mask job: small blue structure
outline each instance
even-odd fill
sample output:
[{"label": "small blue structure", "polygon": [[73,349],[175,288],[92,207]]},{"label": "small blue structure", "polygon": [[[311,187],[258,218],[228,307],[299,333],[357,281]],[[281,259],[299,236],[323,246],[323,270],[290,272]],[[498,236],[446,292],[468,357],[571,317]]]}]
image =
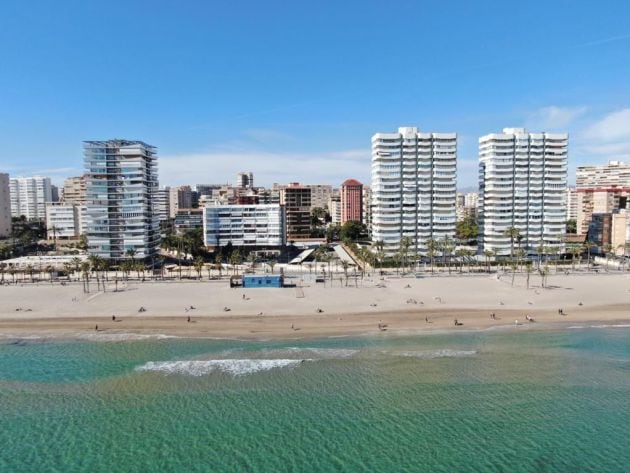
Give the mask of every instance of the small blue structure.
[{"label": "small blue structure", "polygon": [[282,288],[284,280],[282,275],[244,275],[242,279],[242,288]]}]

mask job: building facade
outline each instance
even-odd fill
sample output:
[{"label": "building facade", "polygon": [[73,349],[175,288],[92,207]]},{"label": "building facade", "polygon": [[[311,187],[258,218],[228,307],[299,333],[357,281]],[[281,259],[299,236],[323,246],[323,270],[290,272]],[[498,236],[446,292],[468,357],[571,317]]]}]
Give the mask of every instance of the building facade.
[{"label": "building facade", "polygon": [[341,224],[350,221],[362,222],[363,216],[363,184],[354,179],[348,179],[342,183],[340,190],[341,208]]},{"label": "building facade", "polygon": [[332,196],[334,191],[331,185],[310,184],[304,186],[309,188],[311,193],[311,210],[314,208],[322,208],[326,209],[330,196]]},{"label": "building facade", "polygon": [[476,218],[477,214],[478,200],[478,193],[474,192],[470,192],[466,193],[458,193],[456,198],[457,212],[457,221],[461,221],[470,218]]},{"label": "building facade", "polygon": [[329,197],[328,206],[329,212],[331,219],[331,224],[341,224],[341,195],[333,195]]},{"label": "building facade", "polygon": [[363,210],[362,223],[366,226],[369,238],[372,239],[372,192],[370,186],[363,186]]},{"label": "building facade", "polygon": [[183,186],[173,187],[169,188],[169,217],[173,219],[176,217],[177,213],[180,209],[187,209],[192,208],[192,203],[193,199],[192,194],[192,190],[190,186]]},{"label": "building facade", "polygon": [[84,141],[84,156],[87,178],[87,234],[89,254],[116,261],[128,258],[134,253],[133,258],[148,261],[157,255],[159,243],[159,220],[156,210],[156,196],[158,188],[158,178],[156,148],[141,141],[111,140],[107,141]]},{"label": "building facade", "polygon": [[62,200],[64,203],[80,205],[85,205],[86,201],[87,176],[83,175],[83,176],[72,177],[65,179],[62,191]]},{"label": "building facade", "polygon": [[79,237],[81,233],[81,206],[68,203],[57,203],[51,202],[46,204],[46,223],[47,237],[49,240],[54,239],[74,239]]},{"label": "building facade", "polygon": [[241,189],[250,189],[254,188],[254,176],[252,172],[238,172],[236,179],[236,183],[235,187]]},{"label": "building facade", "polygon": [[52,201],[52,190],[50,177],[33,177],[11,178],[10,183],[11,215],[15,217],[25,216],[29,220],[36,219],[44,221],[46,214],[46,203]]},{"label": "building facade", "polygon": [[5,173],[0,173],[0,238],[6,238],[10,236],[11,232],[11,207],[10,184],[9,175]]},{"label": "building facade", "polygon": [[605,165],[593,166],[579,166],[576,170],[577,214],[577,233],[584,235],[588,232],[593,213],[612,213],[618,210],[627,208],[630,197],[630,165],[619,161],[611,161]]},{"label": "building facade", "polygon": [[286,225],[286,235],[287,241],[302,241],[310,239],[311,227],[311,189],[298,183],[292,183],[287,186],[282,188],[280,194],[280,204],[284,206],[285,210]]},{"label": "building facade", "polygon": [[199,208],[194,208],[190,209],[179,209],[174,221],[174,227],[176,232],[180,234],[193,229],[203,228],[203,209]]},{"label": "building facade", "polygon": [[566,220],[577,220],[578,208],[578,199],[576,187],[566,188],[565,195],[564,203],[566,210]]},{"label": "building facade", "polygon": [[[528,133],[522,128],[505,128],[502,133],[485,135],[479,139],[479,215],[480,249],[494,251],[498,255],[510,255],[518,248],[529,254],[536,254],[540,245],[564,250],[563,237],[566,232],[566,211],[564,204],[567,182],[568,134]],[[513,228],[518,229],[517,245],[507,231]]]},{"label": "building facade", "polygon": [[210,206],[203,208],[203,225],[204,243],[209,249],[227,245],[229,243],[236,247],[248,247],[254,249],[271,248],[280,247],[286,244],[286,237],[284,208],[277,204],[261,204],[257,205],[226,205]]},{"label": "building facade", "polygon": [[411,239],[410,251],[426,255],[428,240],[441,240],[454,237],[456,220],[456,173],[457,137],[455,133],[431,133],[421,132],[415,127],[402,127],[395,133],[377,133],[372,138],[372,241],[383,241],[385,254],[391,256],[399,251],[402,238],[407,237]]}]

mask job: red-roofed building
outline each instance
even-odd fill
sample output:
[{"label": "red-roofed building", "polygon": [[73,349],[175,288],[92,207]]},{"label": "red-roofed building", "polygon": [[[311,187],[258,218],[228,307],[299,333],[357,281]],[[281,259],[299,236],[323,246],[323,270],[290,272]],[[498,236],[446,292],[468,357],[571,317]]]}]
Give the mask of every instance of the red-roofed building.
[{"label": "red-roofed building", "polygon": [[363,187],[362,183],[354,179],[348,179],[341,184],[341,222],[342,224],[348,221],[362,222],[363,206],[363,198],[362,200]]}]

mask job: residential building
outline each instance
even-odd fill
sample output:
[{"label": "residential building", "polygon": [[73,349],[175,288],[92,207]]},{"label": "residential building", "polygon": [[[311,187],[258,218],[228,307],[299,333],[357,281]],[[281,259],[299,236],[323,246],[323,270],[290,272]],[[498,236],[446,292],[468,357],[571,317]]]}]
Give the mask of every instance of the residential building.
[{"label": "residential building", "polygon": [[5,173],[0,173],[0,238],[5,238],[10,236],[11,232],[11,200],[9,179],[9,175]]},{"label": "residential building", "polygon": [[28,220],[35,219],[44,220],[46,215],[46,202],[52,202],[52,190],[50,178],[37,176],[35,177],[30,177],[10,178],[11,213],[13,217],[25,216]]},{"label": "residential building", "polygon": [[80,237],[81,223],[80,225],[81,213],[81,206],[69,203],[55,202],[50,202],[46,204],[46,223],[47,237],[49,240],[58,239],[74,239]]},{"label": "residential building", "polygon": [[630,247],[630,209],[620,209],[612,214],[611,237],[611,250],[617,255],[626,255]]},{"label": "residential building", "polygon": [[579,166],[576,170],[577,214],[577,234],[586,234],[589,229],[589,224],[594,213],[612,213],[617,210],[626,208],[630,199],[630,165],[619,161],[609,161],[609,164],[593,166]]},{"label": "residential building", "polygon": [[384,254],[391,256],[398,252],[403,238],[408,237],[411,241],[409,252],[426,254],[428,240],[441,240],[454,237],[456,218],[456,172],[457,138],[456,133],[435,133],[421,132],[415,127],[400,127],[396,133],[377,133],[372,138],[372,240],[384,242]]},{"label": "residential building", "polygon": [[169,217],[174,219],[176,216],[179,209],[187,209],[192,208],[192,190],[190,186],[186,185],[185,186],[171,187],[169,193]]},{"label": "residential building", "polygon": [[58,202],[60,201],[59,190],[58,186],[54,185],[51,184],[51,202]]},{"label": "residential building", "polygon": [[157,255],[160,235],[159,219],[156,210],[156,198],[158,187],[158,178],[156,148],[141,141],[111,140],[107,141],[84,141],[84,155],[87,178],[87,234],[89,254],[116,261],[131,257],[132,252],[135,259],[148,261]]},{"label": "residential building", "polygon": [[327,206],[329,210],[329,214],[331,217],[331,224],[341,224],[342,214],[341,209],[341,196],[337,194],[335,195],[330,195]]},{"label": "residential building", "polygon": [[372,235],[372,192],[370,186],[363,186],[363,212],[362,221],[367,229],[368,235],[371,239]]},{"label": "residential building", "polygon": [[604,254],[611,254],[622,255],[627,254],[628,244],[630,241],[630,210],[626,209],[618,209],[613,212],[605,213],[592,213],[587,236],[587,241],[595,246],[591,249],[591,253],[603,255]]},{"label": "residential building", "polygon": [[[529,133],[523,128],[505,128],[502,133],[485,135],[479,139],[479,209],[480,249],[494,251],[499,255],[510,255],[519,248],[529,254],[536,254],[540,245],[564,250],[563,237],[566,232],[566,213],[564,201],[567,184],[568,135],[563,133]],[[507,231],[514,228],[520,233],[515,243]]]},{"label": "residential building", "polygon": [[578,208],[578,198],[577,191],[575,187],[570,187],[566,189],[565,194],[564,205],[566,209],[566,220],[577,220]]},{"label": "residential building", "polygon": [[188,230],[200,228],[203,228],[203,209],[199,208],[193,208],[189,209],[179,209],[175,218],[174,223],[175,231],[179,234],[183,233]]},{"label": "residential building", "polygon": [[211,206],[203,208],[203,223],[204,243],[207,247],[214,248],[227,245],[229,243],[236,247],[246,247],[252,249],[257,249],[281,247],[286,244],[285,216],[283,206],[276,204],[260,204],[258,205],[225,205]]},{"label": "residential building", "polygon": [[289,242],[295,241],[306,240],[310,239],[311,223],[311,189],[298,183],[292,183],[287,186],[283,187],[280,193],[280,204],[284,206],[285,210],[286,224],[286,237]]},{"label": "residential building", "polygon": [[69,204],[85,205],[86,199],[87,175],[83,175],[81,176],[72,177],[65,179],[62,191],[62,202]]},{"label": "residential building", "polygon": [[341,207],[341,224],[350,221],[362,222],[363,214],[363,184],[354,179],[346,179],[341,185],[340,193]]},{"label": "residential building", "polygon": [[457,213],[457,221],[461,221],[471,217],[475,219],[477,215],[478,197],[478,193],[474,192],[470,192],[466,193],[458,193],[456,197]]},{"label": "residential building", "polygon": [[303,186],[310,189],[311,195],[311,210],[314,208],[322,208],[326,209],[330,196],[333,195],[333,187],[330,185],[310,184]]},{"label": "residential building", "polygon": [[165,222],[169,220],[170,216],[170,187],[166,186],[161,188],[156,191],[155,210],[156,213],[160,222]]},{"label": "residential building", "polygon": [[239,172],[237,175],[235,188],[239,188],[244,189],[244,188],[248,189],[252,189],[254,186],[254,177],[252,172]]}]

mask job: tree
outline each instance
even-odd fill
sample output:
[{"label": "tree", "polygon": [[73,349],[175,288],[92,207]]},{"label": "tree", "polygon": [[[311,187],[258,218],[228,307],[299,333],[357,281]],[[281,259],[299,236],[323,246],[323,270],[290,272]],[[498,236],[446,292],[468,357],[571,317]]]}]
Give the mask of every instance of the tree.
[{"label": "tree", "polygon": [[230,256],[230,263],[233,267],[234,271],[234,274],[238,274],[238,265],[242,263],[242,259],[241,255],[240,250],[236,249]]},{"label": "tree", "polygon": [[486,262],[487,272],[490,273],[490,265],[489,258],[493,256],[494,254],[492,250],[488,250],[486,248],[483,252],[484,258],[485,256]]},{"label": "tree", "polygon": [[591,265],[591,250],[597,248],[597,245],[593,242],[589,240],[587,240],[584,244],[584,248],[587,252],[587,269],[590,269]]},{"label": "tree", "polygon": [[434,263],[436,254],[439,247],[437,240],[431,238],[426,241],[427,253],[428,258],[429,256],[431,268],[431,273],[435,272],[434,271]]},{"label": "tree", "polygon": [[511,259],[514,259],[514,243],[518,240],[520,236],[520,232],[517,228],[512,226],[506,230],[505,229],[504,236],[510,237],[510,255]]},{"label": "tree", "polygon": [[400,241],[400,255],[402,263],[402,270],[404,274],[407,263],[407,259],[409,254],[409,250],[413,243],[413,240],[408,236],[403,236]]},{"label": "tree", "polygon": [[566,233],[571,234],[576,234],[577,232],[577,221],[574,219],[570,219],[566,221]]},{"label": "tree", "polygon": [[361,223],[357,221],[347,221],[341,226],[340,233],[340,237],[342,241],[348,240],[351,241],[356,241],[363,237],[367,235],[367,230],[365,226]]},{"label": "tree", "polygon": [[345,285],[347,288],[348,284],[348,270],[349,264],[346,260],[342,260],[341,262],[342,268],[344,272],[345,280]]},{"label": "tree", "polygon": [[203,269],[204,263],[204,261],[202,257],[199,256],[195,258],[193,265],[198,274],[198,279],[201,279],[201,273]]},{"label": "tree", "polygon": [[79,250],[87,251],[88,247],[88,240],[86,234],[81,234],[79,238],[79,243],[77,244],[77,248],[81,249]]},{"label": "tree", "polygon": [[459,240],[466,241],[476,240],[478,238],[479,230],[477,222],[475,216],[471,215],[456,223],[456,236]]}]

